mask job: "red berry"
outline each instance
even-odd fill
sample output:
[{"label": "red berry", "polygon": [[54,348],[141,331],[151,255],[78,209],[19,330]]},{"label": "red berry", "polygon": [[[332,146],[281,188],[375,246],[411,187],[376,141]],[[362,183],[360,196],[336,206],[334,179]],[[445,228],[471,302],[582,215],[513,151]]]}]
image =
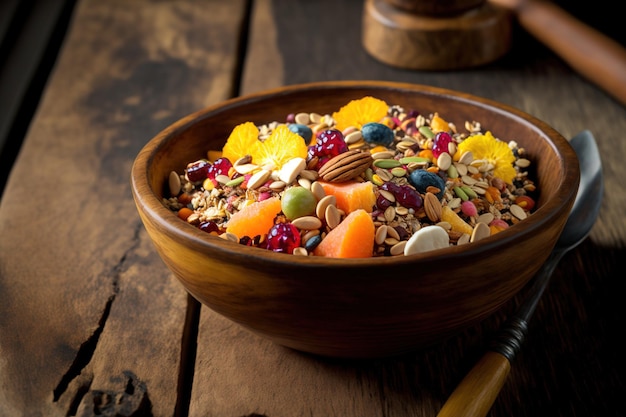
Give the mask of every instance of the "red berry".
[{"label": "red berry", "polygon": [[445,132],[438,132],[435,136],[432,150],[434,158],[438,158],[442,153],[449,153],[449,149],[448,145],[452,142],[452,138],[449,133]]},{"label": "red berry", "polygon": [[215,222],[211,221],[204,221],[206,222],[201,222],[198,226],[199,229],[204,231],[208,233],[215,232],[219,233],[219,228],[217,224]]},{"label": "red berry", "polygon": [[272,226],[267,237],[267,249],[277,252],[283,253],[292,254],[295,248],[299,247],[301,242],[301,237],[297,228],[290,223],[279,223]]},{"label": "red berry", "polygon": [[411,208],[417,210],[423,206],[423,200],[419,193],[413,188],[407,185],[400,186],[401,191],[395,195],[397,201],[403,206],[407,208]]},{"label": "red berry", "polygon": [[187,166],[186,171],[186,175],[188,180],[192,182],[200,182],[207,178],[207,174],[210,167],[211,166],[209,162],[205,160],[199,160]]},{"label": "red berry", "polygon": [[[423,206],[423,200],[421,196],[413,187],[406,185],[401,185],[391,182],[385,182],[380,188],[393,194],[398,203],[407,208],[412,208],[417,210]],[[379,204],[379,200],[377,198],[377,206],[382,209],[384,208]],[[381,202],[384,206],[384,202]]]},{"label": "red berry", "polygon": [[311,160],[314,156],[318,158],[317,169],[321,168],[326,162],[335,156],[347,151],[348,151],[348,147],[346,143],[343,135],[339,130],[333,129],[330,129],[319,132],[316,138],[316,143],[308,148],[307,162]]},{"label": "red berry", "polygon": [[226,158],[219,158],[208,168],[207,177],[211,179],[215,179],[219,175],[228,175],[229,171],[232,167],[232,163]]}]

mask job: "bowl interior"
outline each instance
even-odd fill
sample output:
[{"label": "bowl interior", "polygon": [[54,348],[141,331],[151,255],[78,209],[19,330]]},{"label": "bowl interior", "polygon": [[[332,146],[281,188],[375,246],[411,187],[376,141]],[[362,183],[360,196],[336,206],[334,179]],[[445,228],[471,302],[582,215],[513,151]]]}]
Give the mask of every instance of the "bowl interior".
[{"label": "bowl interior", "polygon": [[180,173],[189,162],[205,157],[208,150],[220,150],[234,127],[239,124],[250,121],[260,124],[284,120],[289,113],[306,112],[316,112],[320,114],[332,114],[351,100],[370,95],[384,100],[388,103],[401,105],[406,109],[415,109],[425,114],[437,112],[448,121],[455,124],[459,130],[463,130],[466,121],[478,121],[487,130],[503,140],[514,140],[524,147],[533,163],[533,175],[539,184],[538,218],[545,212],[554,210],[566,202],[576,190],[579,172],[576,157],[568,142],[555,130],[540,120],[509,106],[467,94],[428,86],[386,82],[348,82],[344,81],[299,85],[277,89],[227,101],[185,117],[155,137],[143,151],[149,153],[143,172],[137,172],[138,175],[147,175],[150,190],[159,202],[165,194],[166,179],[172,169]]}]

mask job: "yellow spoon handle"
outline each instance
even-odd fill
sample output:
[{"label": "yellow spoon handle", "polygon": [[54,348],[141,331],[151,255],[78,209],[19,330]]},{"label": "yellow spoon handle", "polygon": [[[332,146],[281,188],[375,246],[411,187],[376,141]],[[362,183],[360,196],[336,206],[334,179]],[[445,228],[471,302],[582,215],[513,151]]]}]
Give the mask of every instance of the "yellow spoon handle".
[{"label": "yellow spoon handle", "polygon": [[493,404],[506,380],[511,368],[509,360],[504,356],[499,353],[491,352],[487,352],[461,382],[448,399],[438,414],[437,417],[479,417],[486,416]]}]

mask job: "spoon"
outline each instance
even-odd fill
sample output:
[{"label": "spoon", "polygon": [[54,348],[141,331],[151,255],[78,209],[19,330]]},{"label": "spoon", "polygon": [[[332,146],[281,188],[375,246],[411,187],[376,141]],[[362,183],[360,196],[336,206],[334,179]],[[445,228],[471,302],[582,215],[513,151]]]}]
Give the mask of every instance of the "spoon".
[{"label": "spoon", "polygon": [[529,291],[528,297],[517,312],[500,331],[498,336],[480,360],[461,382],[440,410],[438,417],[478,417],[486,416],[503,386],[510,371],[512,360],[519,351],[528,331],[528,323],[545,289],[556,266],[564,255],[585,240],[594,225],[600,209],[603,193],[603,175],[599,152],[594,137],[589,131],[585,130],[576,135],[570,142],[576,153],[580,163],[581,177],[575,201],[563,230],[552,252],[535,276],[533,285]]}]

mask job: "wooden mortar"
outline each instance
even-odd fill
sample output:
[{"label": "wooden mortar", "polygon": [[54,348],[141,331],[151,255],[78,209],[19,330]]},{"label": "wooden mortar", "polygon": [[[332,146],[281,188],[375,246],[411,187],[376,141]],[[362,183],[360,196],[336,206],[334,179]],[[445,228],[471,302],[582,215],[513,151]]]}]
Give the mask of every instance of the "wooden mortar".
[{"label": "wooden mortar", "polygon": [[384,63],[396,67],[420,70],[450,70],[480,66],[498,59],[508,51],[511,45],[512,15],[510,11],[492,4],[484,0],[365,0],[363,15],[362,42],[365,49],[371,56]]}]

